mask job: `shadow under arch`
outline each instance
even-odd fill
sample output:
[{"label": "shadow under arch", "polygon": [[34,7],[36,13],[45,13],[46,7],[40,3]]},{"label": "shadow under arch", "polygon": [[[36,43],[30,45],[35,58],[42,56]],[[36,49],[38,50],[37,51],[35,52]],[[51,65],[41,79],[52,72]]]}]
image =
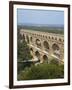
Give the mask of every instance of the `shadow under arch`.
[{"label": "shadow under arch", "polygon": [[60,48],[58,44],[54,43],[52,46],[53,54],[59,58],[60,58]]},{"label": "shadow under arch", "polygon": [[41,48],[41,41],[38,39],[37,38],[35,42],[38,48]]},{"label": "shadow under arch", "polygon": [[49,43],[46,41],[44,41],[43,44],[45,51],[49,52]]},{"label": "shadow under arch", "polygon": [[48,59],[47,55],[43,55],[43,63],[48,63]]},{"label": "shadow under arch", "polygon": [[31,43],[33,40],[32,35],[30,38]]}]

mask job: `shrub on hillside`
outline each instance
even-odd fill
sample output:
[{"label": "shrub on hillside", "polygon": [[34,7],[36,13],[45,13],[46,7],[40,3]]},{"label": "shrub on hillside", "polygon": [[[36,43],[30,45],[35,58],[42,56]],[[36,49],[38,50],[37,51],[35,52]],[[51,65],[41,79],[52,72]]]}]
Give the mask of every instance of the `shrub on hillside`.
[{"label": "shrub on hillside", "polygon": [[50,60],[50,64],[54,64],[58,65],[59,63],[59,61],[53,58]]},{"label": "shrub on hillside", "polygon": [[63,78],[64,76],[64,66],[62,65],[56,65],[54,64],[50,65],[52,64],[48,64],[44,63],[46,64],[41,64],[36,66],[32,65],[34,66],[31,66],[31,68],[28,68],[20,73],[19,75],[18,73],[18,80],[30,80],[43,79],[50,79]]}]

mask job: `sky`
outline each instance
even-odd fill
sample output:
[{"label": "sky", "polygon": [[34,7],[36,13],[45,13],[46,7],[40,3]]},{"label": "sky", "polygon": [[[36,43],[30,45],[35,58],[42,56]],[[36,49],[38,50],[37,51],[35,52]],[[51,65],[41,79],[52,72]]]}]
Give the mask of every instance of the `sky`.
[{"label": "sky", "polygon": [[44,24],[48,25],[46,24],[51,25],[64,25],[64,11],[52,10],[37,10],[33,9],[35,10],[31,9],[17,9],[17,23],[20,24],[42,24],[46,25]]}]

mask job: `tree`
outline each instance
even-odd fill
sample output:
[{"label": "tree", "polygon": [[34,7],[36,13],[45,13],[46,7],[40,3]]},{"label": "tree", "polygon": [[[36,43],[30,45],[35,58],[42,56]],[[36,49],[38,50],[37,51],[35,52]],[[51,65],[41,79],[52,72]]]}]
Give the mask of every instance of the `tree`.
[{"label": "tree", "polygon": [[18,35],[17,40],[17,53],[18,61],[20,61],[32,59],[32,55],[30,54],[30,50],[28,45],[27,44],[25,40],[20,34],[20,30],[19,28],[17,35]]}]

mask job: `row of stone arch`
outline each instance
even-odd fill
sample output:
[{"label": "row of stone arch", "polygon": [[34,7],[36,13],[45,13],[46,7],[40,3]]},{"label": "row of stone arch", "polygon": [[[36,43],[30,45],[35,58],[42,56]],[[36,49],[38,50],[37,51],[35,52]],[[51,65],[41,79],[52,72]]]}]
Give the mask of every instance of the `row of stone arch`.
[{"label": "row of stone arch", "polygon": [[[41,64],[42,63],[51,63],[51,62],[46,54],[43,55],[41,59],[40,57],[41,56],[39,52],[40,51],[35,51],[35,56],[38,58],[39,62],[42,60]],[[59,60],[55,58],[56,63],[59,64]],[[30,49],[33,53],[33,49],[31,48]]]},{"label": "row of stone arch", "polygon": [[[43,62],[47,62],[48,64],[48,57],[45,55],[43,55]],[[37,52],[36,50],[35,55],[39,60],[40,62],[40,54],[38,50]],[[31,48],[30,49],[33,53],[33,49]]]},{"label": "row of stone arch", "polygon": [[[49,49],[49,45],[47,41],[44,41],[43,46],[44,44],[45,48]],[[59,46],[57,44],[53,44],[53,47],[52,47],[55,51],[55,49],[59,50]],[[36,44],[37,46],[41,46],[41,43],[39,39],[36,39]],[[29,37],[27,35],[27,43],[29,43]],[[31,40],[32,43],[32,36],[30,40]]]},{"label": "row of stone arch", "polygon": [[[46,41],[43,41],[43,46],[45,51],[49,53],[50,49],[50,46],[52,49],[52,51],[55,56],[59,58],[60,58],[60,48],[55,42],[52,46],[52,47],[49,45],[48,41],[44,40]],[[25,39],[29,45],[30,42],[33,43],[33,38],[31,37],[29,38],[27,34],[25,37],[23,33],[23,39]],[[38,39],[36,39],[35,42],[36,46],[41,49],[41,45],[42,45],[41,41]]]},{"label": "row of stone arch", "polygon": [[[32,35],[39,36],[43,37],[47,39],[58,40],[61,42],[64,42],[64,39],[51,36],[40,35],[36,34],[32,34]],[[31,39],[33,38],[31,37],[30,37]]]}]

